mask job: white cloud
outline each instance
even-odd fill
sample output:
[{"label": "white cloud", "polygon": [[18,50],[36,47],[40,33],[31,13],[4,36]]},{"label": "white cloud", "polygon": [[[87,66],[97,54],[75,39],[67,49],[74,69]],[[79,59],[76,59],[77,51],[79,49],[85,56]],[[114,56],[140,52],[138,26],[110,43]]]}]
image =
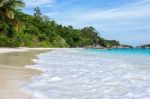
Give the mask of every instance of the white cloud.
[{"label": "white cloud", "polygon": [[77,22],[82,23],[87,22],[102,21],[107,20],[105,21],[113,20],[117,20],[121,22],[125,20],[133,20],[137,19],[150,17],[150,0],[146,0],[145,2],[139,2],[135,4],[130,5],[118,8],[112,9],[110,9],[102,11],[98,9],[94,10],[87,11],[85,10],[84,12],[76,11],[72,11],[72,13],[66,13],[66,16],[64,16],[64,19],[76,20],[74,21]]},{"label": "white cloud", "polygon": [[47,6],[45,7],[49,6],[53,6],[51,5],[56,1],[54,0],[24,0],[25,4],[26,2],[26,7],[32,7],[43,6]]},{"label": "white cloud", "polygon": [[[95,28],[100,28],[109,32],[115,32],[116,34],[118,29],[119,31],[118,32],[120,32],[124,29],[134,30],[138,28],[139,27],[144,29],[145,27],[148,28],[150,17],[150,0],[144,0],[144,1],[133,4],[128,5],[118,8],[111,9],[105,10],[96,9],[81,11],[80,10],[76,11],[66,12],[63,13],[63,17],[58,13],[57,12],[56,19],[61,23],[67,24],[65,25],[71,24],[75,26],[82,26],[93,25],[97,27]],[[61,16],[62,17],[57,17],[57,16]],[[109,28],[110,30],[107,29]],[[114,31],[115,29],[116,31]],[[112,31],[111,30],[112,28]]]}]

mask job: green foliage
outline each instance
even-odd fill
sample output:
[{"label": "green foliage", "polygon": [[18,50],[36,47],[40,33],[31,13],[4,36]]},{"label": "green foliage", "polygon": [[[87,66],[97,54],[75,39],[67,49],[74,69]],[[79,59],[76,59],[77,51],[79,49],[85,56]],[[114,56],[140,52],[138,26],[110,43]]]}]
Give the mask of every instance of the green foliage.
[{"label": "green foliage", "polygon": [[1,34],[0,39],[0,47],[18,47],[20,45],[19,42],[18,43],[15,39],[9,38],[6,36],[2,36]]},{"label": "green foliage", "polygon": [[64,40],[66,39],[64,39],[58,35],[54,41],[52,43],[54,47],[69,47],[66,41]]},{"label": "green foliage", "polygon": [[18,9],[25,6],[24,2],[21,0],[0,0],[0,15],[1,19],[0,17],[1,20],[10,22],[12,24],[16,31],[19,31],[23,25],[21,21],[20,21],[17,13],[18,13]]},{"label": "green foliage", "polygon": [[[116,45],[120,45],[118,41],[112,40],[104,40],[106,39],[100,37],[99,33],[92,27],[85,27],[81,29],[75,29],[71,26],[63,26],[58,24],[53,20],[46,16],[43,16],[39,8],[40,7],[38,7],[34,9],[34,13],[33,15],[29,15],[24,13],[19,9],[18,10],[16,5],[14,5],[13,13],[16,15],[17,19],[22,20],[20,21],[15,21],[17,20],[12,21],[8,20],[8,17],[3,15],[4,14],[0,14],[0,47],[16,47],[20,46],[27,47],[77,47],[96,46],[111,47]],[[12,27],[15,25],[21,25],[21,21],[24,22],[24,27],[20,30],[22,31],[17,31]],[[21,0],[10,0],[15,2],[18,1],[18,3],[21,3]],[[3,4],[3,2],[0,2],[0,11],[1,9],[1,4]],[[8,8],[10,7],[8,6],[7,6]],[[20,27],[17,28],[20,29]]]}]

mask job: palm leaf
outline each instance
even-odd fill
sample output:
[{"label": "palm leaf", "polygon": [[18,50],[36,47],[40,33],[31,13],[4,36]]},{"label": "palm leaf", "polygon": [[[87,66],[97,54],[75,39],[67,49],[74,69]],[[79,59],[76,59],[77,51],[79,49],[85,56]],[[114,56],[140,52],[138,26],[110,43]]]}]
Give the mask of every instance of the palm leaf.
[{"label": "palm leaf", "polygon": [[9,0],[8,2],[4,2],[3,6],[6,7],[13,8],[20,7],[24,7],[25,5],[25,3],[21,0]]},{"label": "palm leaf", "polygon": [[7,8],[5,13],[6,15],[9,19],[14,19],[15,15],[13,11],[8,9]]},{"label": "palm leaf", "polygon": [[24,7],[25,5],[23,1],[21,0],[0,0],[0,16],[1,16],[8,21],[11,22],[14,27],[16,31],[18,31],[24,28],[24,26],[23,22],[20,21],[19,19],[20,19],[18,15],[17,14],[17,9],[16,8],[20,7]]}]

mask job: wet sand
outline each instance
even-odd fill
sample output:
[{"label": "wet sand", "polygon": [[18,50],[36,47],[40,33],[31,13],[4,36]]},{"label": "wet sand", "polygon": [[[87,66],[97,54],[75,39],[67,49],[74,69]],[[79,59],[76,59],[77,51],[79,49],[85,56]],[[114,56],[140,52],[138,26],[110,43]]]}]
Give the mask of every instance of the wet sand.
[{"label": "wet sand", "polygon": [[33,62],[31,60],[34,58],[36,58],[36,54],[42,53],[47,51],[39,50],[31,50],[33,51],[22,52],[4,53],[0,53],[0,99],[29,99],[30,96],[31,95],[20,90],[21,87],[26,84],[30,82],[31,82],[31,77],[34,76],[39,75],[40,73],[40,71],[38,71],[30,69],[25,68],[24,66],[27,65],[33,64]]}]

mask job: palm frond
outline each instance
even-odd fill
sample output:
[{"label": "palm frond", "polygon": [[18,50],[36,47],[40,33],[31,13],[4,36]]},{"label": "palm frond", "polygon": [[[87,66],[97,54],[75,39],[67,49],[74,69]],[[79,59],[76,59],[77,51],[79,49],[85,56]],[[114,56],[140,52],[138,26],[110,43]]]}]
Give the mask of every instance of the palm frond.
[{"label": "palm frond", "polygon": [[4,2],[3,6],[6,7],[13,8],[20,7],[24,7],[25,5],[25,3],[21,0],[9,0],[8,2]]},{"label": "palm frond", "polygon": [[15,16],[14,11],[10,10],[11,9],[6,9],[6,13],[5,11],[6,16],[10,19],[14,19]]},{"label": "palm frond", "polygon": [[19,31],[24,28],[24,26],[23,22],[20,21],[19,19],[20,19],[18,15],[17,14],[17,8],[20,7],[24,7],[25,5],[25,3],[21,0],[0,0],[0,16],[1,16],[13,25],[16,31]]},{"label": "palm frond", "polygon": [[16,0],[14,3],[15,6],[18,7],[25,7],[25,3],[21,0]]}]

